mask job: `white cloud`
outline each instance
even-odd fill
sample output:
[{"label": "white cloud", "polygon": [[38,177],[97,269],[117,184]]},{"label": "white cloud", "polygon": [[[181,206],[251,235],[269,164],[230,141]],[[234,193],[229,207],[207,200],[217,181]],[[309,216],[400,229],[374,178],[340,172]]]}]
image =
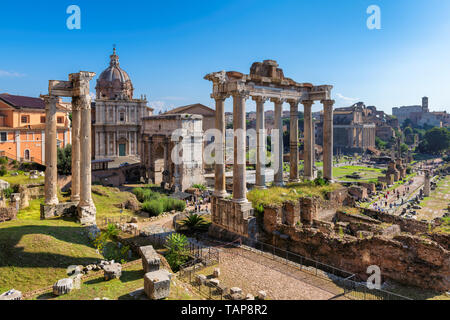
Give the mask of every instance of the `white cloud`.
[{"label": "white cloud", "polygon": [[170,110],[174,108],[174,106],[170,104],[167,104],[165,101],[159,100],[155,101],[149,101],[148,104],[150,107],[154,109],[154,111],[153,113],[157,115],[158,114],[161,112],[165,112]]},{"label": "white cloud", "polygon": [[13,72],[2,70],[0,70],[0,77],[24,77],[25,75],[26,74],[22,74],[17,72]]},{"label": "white cloud", "polygon": [[361,100],[358,98],[354,98],[346,97],[339,93],[336,94],[336,95],[338,98],[347,102],[355,102]]}]

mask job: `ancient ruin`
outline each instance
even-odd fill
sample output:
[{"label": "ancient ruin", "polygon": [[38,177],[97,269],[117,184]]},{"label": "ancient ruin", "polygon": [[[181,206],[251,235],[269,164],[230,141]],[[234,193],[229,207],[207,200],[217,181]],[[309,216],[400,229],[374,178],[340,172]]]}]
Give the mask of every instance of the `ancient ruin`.
[{"label": "ancient ruin", "polygon": [[[91,72],[80,71],[82,72],[69,74],[69,81],[49,80],[49,94],[41,97],[45,99],[46,111],[45,158],[46,169],[45,176],[45,204],[41,206],[41,218],[45,219],[52,216],[62,215],[63,211],[70,207],[77,207],[77,215],[80,222],[87,225],[96,223],[96,209],[91,196],[91,99],[89,92],[89,82],[96,74]],[[71,204],[59,204],[57,193],[57,185],[58,187],[56,126],[57,122],[55,117],[56,111],[56,105],[60,97],[72,97],[72,171]]]},{"label": "ancient ruin", "polygon": [[234,71],[209,73],[205,78],[213,83],[213,92],[211,96],[216,102],[216,129],[222,133],[222,141],[215,141],[218,157],[225,157],[225,116],[224,103],[228,97],[233,96],[233,129],[235,130],[234,147],[233,182],[233,200],[226,199],[227,195],[225,181],[225,161],[216,162],[215,169],[215,189],[212,204],[212,220],[215,225],[222,226],[241,234],[248,234],[248,220],[252,215],[252,207],[246,197],[247,190],[246,183],[246,166],[245,162],[246,146],[245,136],[246,126],[246,114],[245,101],[250,97],[257,103],[257,151],[256,188],[265,188],[265,163],[264,104],[268,99],[275,104],[275,129],[279,131],[277,159],[279,169],[275,173],[274,185],[283,186],[283,169],[282,108],[284,102],[288,102],[290,106],[290,173],[289,182],[299,182],[298,121],[298,107],[300,103],[304,105],[304,133],[305,137],[304,160],[304,179],[314,179],[313,165],[314,145],[313,146],[314,133],[311,108],[314,101],[320,101],[324,107],[324,121],[323,174],[324,178],[332,181],[333,151],[333,106],[334,102],[331,98],[332,86],[328,85],[315,86],[309,83],[299,83],[284,76],[283,70],[279,68],[277,62],[272,60],[253,63],[249,75]]}]

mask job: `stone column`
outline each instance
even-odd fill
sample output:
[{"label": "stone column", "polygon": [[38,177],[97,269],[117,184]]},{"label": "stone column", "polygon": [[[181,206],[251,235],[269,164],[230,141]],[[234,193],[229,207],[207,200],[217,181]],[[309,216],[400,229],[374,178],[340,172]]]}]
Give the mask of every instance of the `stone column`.
[{"label": "stone column", "polygon": [[247,202],[246,193],[247,189],[246,188],[246,113],[245,100],[247,99],[247,95],[243,92],[235,92],[233,95],[233,118],[234,140],[234,154],[233,177],[233,202],[239,203],[243,203]]},{"label": "stone column", "polygon": [[72,157],[71,161],[72,165],[72,171],[71,194],[71,201],[79,203],[80,199],[80,139],[81,117],[81,106],[82,102],[79,97],[74,97],[72,100]]},{"label": "stone column", "polygon": [[431,188],[431,179],[430,172],[429,170],[425,170],[424,187],[424,195],[425,197],[429,197],[430,196]]},{"label": "stone column", "polygon": [[256,162],[256,169],[255,184],[255,188],[262,189],[266,189],[265,169],[266,171],[266,141],[265,126],[264,103],[267,98],[259,97],[253,97],[253,100],[256,101],[256,127],[257,139]]},{"label": "stone column", "polygon": [[299,182],[298,161],[299,163],[298,139],[298,134],[299,130],[298,125],[298,107],[299,101],[295,100],[289,101],[290,107],[290,175],[289,182]]},{"label": "stone column", "polygon": [[314,177],[313,169],[314,145],[313,146],[314,138],[313,133],[314,131],[312,119],[312,105],[314,102],[310,100],[306,100],[302,102],[304,109],[304,178],[307,180],[312,180]]},{"label": "stone column", "polygon": [[58,177],[57,168],[57,130],[56,107],[58,100],[57,96],[43,96],[45,103],[46,116],[45,137],[45,163],[46,167],[45,176],[45,205],[55,205],[59,203],[57,195],[57,175]]},{"label": "stone column", "polygon": [[226,95],[214,95],[212,96],[215,100],[216,105],[215,122],[215,127],[220,133],[221,137],[215,143],[215,151],[218,159],[223,160],[215,163],[215,186],[214,195],[217,197],[223,198],[227,196],[226,187],[225,154],[225,136],[226,132],[225,119],[225,108],[224,104],[226,99]]},{"label": "stone column", "polygon": [[324,107],[324,112],[323,135],[323,177],[331,182],[333,179],[332,169],[333,167],[333,108],[334,100],[323,100],[322,103]]},{"label": "stone column", "polygon": [[91,188],[92,179],[91,178],[92,145],[91,132],[91,98],[89,92],[89,82],[95,75],[95,73],[89,72],[82,72],[70,75],[70,79],[73,83],[73,101],[79,105],[81,115],[80,116],[81,121],[80,126],[80,200],[78,206],[78,219],[80,220],[81,224],[88,225],[96,224],[96,208],[92,199]]},{"label": "stone column", "polygon": [[283,101],[280,99],[272,99],[271,101],[275,104],[274,121],[274,129],[279,131],[278,148],[279,151],[278,156],[278,171],[274,173],[274,186],[283,186],[283,134],[282,113],[282,109]]}]

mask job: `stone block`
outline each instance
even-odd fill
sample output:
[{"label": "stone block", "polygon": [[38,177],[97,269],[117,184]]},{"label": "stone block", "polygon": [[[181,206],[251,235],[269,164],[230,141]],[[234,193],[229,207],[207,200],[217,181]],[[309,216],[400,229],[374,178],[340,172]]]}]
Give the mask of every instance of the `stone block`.
[{"label": "stone block", "polygon": [[230,288],[230,293],[231,295],[235,294],[242,293],[242,289],[238,287],[234,287]]},{"label": "stone block", "polygon": [[255,300],[255,297],[251,294],[247,294],[245,298],[245,300]]},{"label": "stone block", "polygon": [[55,217],[65,216],[72,217],[76,215],[77,206],[77,202],[69,202],[65,203],[62,203],[54,205],[47,205],[41,204],[40,209],[40,219],[43,220]]},{"label": "stone block", "polygon": [[199,285],[205,285],[207,281],[207,277],[205,275],[199,274],[197,275],[196,276],[196,284]]},{"label": "stone block", "polygon": [[257,296],[259,300],[265,300],[267,298],[267,294],[266,291],[262,290],[258,292],[258,296]]},{"label": "stone block", "polygon": [[220,282],[219,280],[215,279],[211,279],[210,281],[209,279],[209,284],[211,287],[215,287],[219,286]]},{"label": "stone block", "polygon": [[94,204],[92,202],[92,204],[85,206],[79,206],[77,209],[77,214],[79,222],[83,225],[91,225],[96,224],[96,208]]},{"label": "stone block", "polygon": [[144,279],[144,290],[149,299],[158,300],[163,299],[169,296],[170,292],[171,278],[171,274],[167,270],[159,269],[161,270],[150,272],[145,274]]},{"label": "stone block", "polygon": [[215,278],[219,278],[220,276],[220,268],[215,268],[213,272],[213,277]]},{"label": "stone block", "polygon": [[148,245],[150,246],[144,246],[139,248],[139,253],[141,257],[142,261],[143,268],[145,273],[156,271],[160,269],[161,260],[159,256],[155,250],[154,249],[152,245]]},{"label": "stone block", "polygon": [[104,272],[104,276],[105,280],[109,280],[113,279],[120,278],[120,277],[122,273],[122,267],[120,263],[111,263],[113,264],[105,265],[103,268]]},{"label": "stone block", "polygon": [[62,279],[56,282],[53,286],[53,293],[58,296],[70,293],[72,290],[74,285],[73,283],[73,279],[71,278],[65,278],[67,279]]},{"label": "stone block", "polygon": [[22,300],[22,292],[19,291],[14,289],[12,289],[0,295],[0,301],[5,300]]}]

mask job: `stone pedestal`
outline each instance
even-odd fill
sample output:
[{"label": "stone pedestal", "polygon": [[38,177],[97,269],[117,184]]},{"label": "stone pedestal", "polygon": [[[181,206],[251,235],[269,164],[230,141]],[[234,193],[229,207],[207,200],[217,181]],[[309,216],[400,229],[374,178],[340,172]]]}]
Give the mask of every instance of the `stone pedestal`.
[{"label": "stone pedestal", "polygon": [[252,222],[256,219],[253,215],[252,203],[248,202],[237,203],[231,200],[212,196],[211,203],[212,212],[211,216],[213,224],[217,225],[227,230],[244,236],[249,237],[252,232]]},{"label": "stone pedestal", "polygon": [[171,274],[165,270],[158,270],[150,273],[146,273],[144,277],[144,290],[149,299],[158,300],[166,298],[170,295]]},{"label": "stone pedestal", "polygon": [[62,279],[56,282],[53,286],[53,293],[58,296],[70,293],[74,287],[73,280],[72,278],[65,278],[67,279]]},{"label": "stone pedestal", "polygon": [[154,249],[152,245],[141,247],[140,246],[139,251],[142,260],[143,268],[145,273],[156,271],[160,269],[161,260],[159,256],[155,250]]},{"label": "stone pedestal", "polygon": [[49,205],[41,204],[40,209],[40,219],[43,220],[55,217],[65,216],[69,217],[73,217],[76,216],[77,210],[77,202],[68,202],[66,203],[62,203],[53,205]]}]

